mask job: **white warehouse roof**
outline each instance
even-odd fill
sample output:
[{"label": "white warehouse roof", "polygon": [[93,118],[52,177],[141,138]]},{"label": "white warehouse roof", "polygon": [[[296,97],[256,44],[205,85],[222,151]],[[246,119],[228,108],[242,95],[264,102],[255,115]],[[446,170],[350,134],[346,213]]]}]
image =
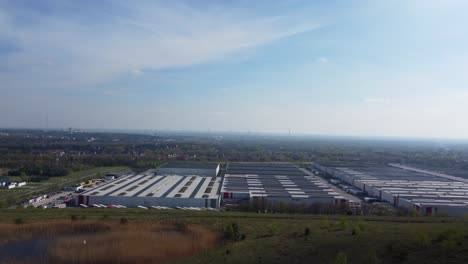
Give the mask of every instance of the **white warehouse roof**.
[{"label": "white warehouse roof", "polygon": [[82,195],[99,196],[112,196],[135,197],[154,197],[177,198],[210,198],[214,199],[219,197],[219,190],[221,182],[220,178],[212,177],[191,176],[169,175],[156,175],[153,173],[145,173],[137,175],[130,175],[123,177],[82,194]]}]

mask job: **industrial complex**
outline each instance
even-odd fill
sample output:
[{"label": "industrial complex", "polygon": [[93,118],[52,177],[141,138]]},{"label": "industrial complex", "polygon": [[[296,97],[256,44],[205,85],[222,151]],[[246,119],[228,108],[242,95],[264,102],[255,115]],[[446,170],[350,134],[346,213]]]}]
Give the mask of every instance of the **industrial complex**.
[{"label": "industrial complex", "polygon": [[310,174],[294,165],[288,164],[231,163],[226,165],[226,170],[220,173],[220,165],[216,163],[182,163],[175,162],[165,164],[158,168],[139,174],[130,174],[119,177],[98,187],[82,193],[77,196],[75,204],[84,207],[92,206],[97,207],[154,207],[158,206],[173,207],[219,208],[223,201],[249,202],[258,199],[265,201],[282,201],[288,203],[297,203],[304,204],[323,203],[343,206],[347,205],[347,200],[334,191],[325,183],[318,181],[316,177]]},{"label": "industrial complex", "polygon": [[[219,163],[194,163],[172,162],[139,174],[130,173],[106,182],[95,188],[79,194],[76,198],[75,204],[84,207],[144,207],[219,208],[223,205],[241,204],[247,202],[277,203],[309,205],[318,203],[343,208],[354,204],[348,194],[359,194],[364,201],[372,199],[417,212],[424,215],[468,215],[468,180],[448,175],[396,164],[382,165],[338,164],[313,164],[309,171],[292,164],[282,163],[227,163],[221,171]],[[348,185],[350,189],[344,193],[332,185],[341,183]],[[332,177],[329,183],[311,170]]]},{"label": "industrial complex", "polygon": [[314,169],[328,174],[363,191],[367,195],[375,197],[381,201],[390,203],[395,206],[413,210],[424,215],[464,215],[468,213],[468,184],[466,179],[395,164],[390,164],[386,166],[378,165],[333,164],[322,165],[314,164]]}]

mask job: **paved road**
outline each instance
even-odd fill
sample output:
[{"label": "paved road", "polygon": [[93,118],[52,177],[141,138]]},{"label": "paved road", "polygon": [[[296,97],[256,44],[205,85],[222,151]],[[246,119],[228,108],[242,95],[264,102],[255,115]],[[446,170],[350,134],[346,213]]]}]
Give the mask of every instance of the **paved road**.
[{"label": "paved road", "polygon": [[[42,186],[33,188],[30,191],[26,192],[15,193],[7,196],[6,195],[5,199],[12,197],[12,198],[23,197],[28,197],[35,193],[49,194],[43,191],[47,190],[50,186],[55,185],[61,185],[65,186],[80,182],[84,180],[92,177],[96,177],[98,173],[105,173],[113,171],[112,167],[109,167],[109,169],[98,171],[88,173],[90,174],[83,175],[79,177],[78,176],[74,177],[64,176],[68,178],[62,180],[62,181],[50,183],[47,183]],[[14,205],[10,207],[9,208],[13,209],[17,207],[17,205]],[[56,190],[59,191],[61,190]]]},{"label": "paved road", "polygon": [[325,179],[321,177],[318,175],[316,175],[306,169],[301,168],[299,169],[311,176],[314,176],[319,180],[325,184],[327,184],[332,189],[339,194],[354,203],[359,203],[359,205],[362,201],[361,199],[344,191],[338,187],[330,183]]},{"label": "paved road", "polygon": [[[51,194],[49,198],[42,199],[41,201],[31,204],[35,207],[39,207],[45,205],[54,204],[62,204],[66,199],[71,198],[75,198],[78,194],[75,193],[71,191],[58,191],[57,194],[52,195]],[[95,188],[101,186],[101,184],[99,184],[92,187],[85,187],[84,190],[87,191]]]}]

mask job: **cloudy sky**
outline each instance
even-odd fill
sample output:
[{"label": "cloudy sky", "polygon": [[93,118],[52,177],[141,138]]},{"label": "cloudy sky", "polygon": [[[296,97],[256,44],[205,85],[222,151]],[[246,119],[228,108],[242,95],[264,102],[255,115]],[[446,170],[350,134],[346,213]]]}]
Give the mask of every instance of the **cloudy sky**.
[{"label": "cloudy sky", "polygon": [[273,1],[136,1],[0,0],[0,127],[44,127],[47,114],[50,127],[111,128],[280,132],[339,135],[468,138],[468,15],[468,1],[461,0],[341,1],[326,0],[308,1],[289,0]]}]

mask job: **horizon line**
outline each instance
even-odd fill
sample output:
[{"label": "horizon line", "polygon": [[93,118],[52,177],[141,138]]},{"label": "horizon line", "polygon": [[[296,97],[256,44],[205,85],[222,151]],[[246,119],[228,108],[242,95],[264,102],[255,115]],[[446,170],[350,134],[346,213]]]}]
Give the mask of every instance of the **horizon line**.
[{"label": "horizon line", "polygon": [[[127,134],[131,134],[131,132],[144,132],[153,133],[157,132],[176,133],[180,134],[183,133],[210,134],[238,134],[254,136],[255,135],[261,136],[261,135],[289,137],[291,138],[304,137],[340,138],[364,139],[371,140],[401,140],[406,141],[410,140],[419,141],[457,141],[468,142],[468,138],[431,137],[425,136],[412,136],[390,135],[370,135],[336,134],[318,134],[303,132],[296,133],[287,131],[283,132],[273,131],[251,131],[229,130],[206,130],[184,129],[160,129],[138,128],[94,128],[72,127],[76,130],[82,130],[86,132],[103,133],[110,133],[108,132]],[[54,131],[63,131],[68,129],[71,127],[50,127],[46,128],[34,127],[0,127],[0,130],[31,130]]]}]

